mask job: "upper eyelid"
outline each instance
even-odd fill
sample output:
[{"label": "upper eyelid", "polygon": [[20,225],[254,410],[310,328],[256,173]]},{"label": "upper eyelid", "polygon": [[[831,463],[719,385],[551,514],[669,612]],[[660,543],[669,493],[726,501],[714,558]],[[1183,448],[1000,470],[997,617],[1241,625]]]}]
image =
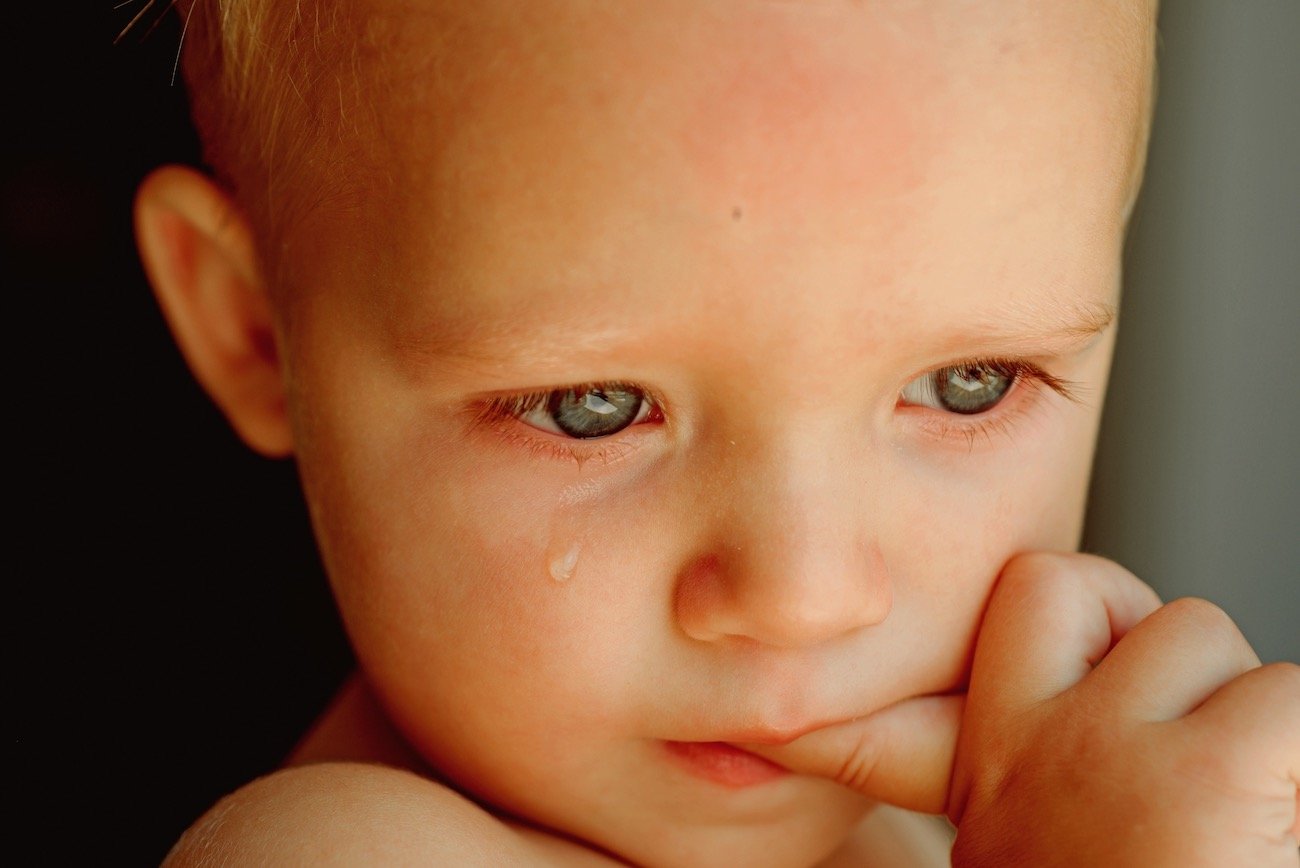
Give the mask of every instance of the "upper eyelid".
[{"label": "upper eyelid", "polygon": [[651,402],[662,407],[663,403],[658,391],[654,388],[635,381],[624,379],[592,380],[563,384],[481,394],[471,399],[476,403],[482,403],[502,401],[529,401],[533,403],[543,402],[554,394],[570,391],[581,392],[594,389],[630,389],[638,391]]}]

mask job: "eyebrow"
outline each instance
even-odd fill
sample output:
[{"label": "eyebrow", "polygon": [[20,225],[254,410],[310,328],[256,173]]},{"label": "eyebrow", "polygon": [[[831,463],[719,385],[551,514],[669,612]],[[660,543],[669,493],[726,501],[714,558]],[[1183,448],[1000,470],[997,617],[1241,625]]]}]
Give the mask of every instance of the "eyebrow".
[{"label": "eyebrow", "polygon": [[[395,339],[400,354],[427,362],[434,359],[443,364],[483,366],[507,363],[513,367],[549,367],[577,358],[607,356],[633,344],[647,342],[648,336],[633,327],[601,321],[588,314],[547,321],[545,330],[537,328],[536,321],[529,315],[492,320],[457,318],[428,327],[405,330]],[[933,352],[952,356],[990,354],[1063,355],[1085,349],[1110,328],[1119,312],[1112,302],[1051,299],[1031,303],[1011,302],[990,306],[957,331],[945,331],[942,345]],[[565,335],[560,347],[554,336]]]},{"label": "eyebrow", "polygon": [[1119,308],[1112,302],[1051,299],[1036,303],[1010,302],[991,307],[961,332],[950,344],[1002,346],[1026,349],[1039,348],[1060,353],[1086,347],[1107,331],[1117,318]]},{"label": "eyebrow", "polygon": [[[482,365],[506,362],[520,366],[538,366],[551,365],[576,356],[608,354],[640,337],[633,329],[600,322],[590,315],[547,320],[545,330],[539,329],[533,316],[524,315],[494,320],[456,318],[428,327],[401,332],[396,341],[397,349],[405,355],[452,364]],[[554,337],[557,333],[564,335],[562,348]]]}]

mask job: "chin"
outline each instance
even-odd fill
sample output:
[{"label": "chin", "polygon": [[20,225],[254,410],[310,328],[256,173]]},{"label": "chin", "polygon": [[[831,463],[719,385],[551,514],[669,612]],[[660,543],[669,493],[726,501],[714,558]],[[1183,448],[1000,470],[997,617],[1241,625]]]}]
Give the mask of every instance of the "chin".
[{"label": "chin", "polygon": [[592,840],[599,846],[636,865],[648,868],[676,868],[687,865],[697,868],[734,868],[737,864],[750,868],[809,868],[822,862],[847,844],[856,826],[872,811],[873,804],[844,790],[843,797],[828,804],[826,800],[813,800],[809,807],[790,811],[787,815],[758,823],[748,820],[691,827],[674,820],[664,822],[661,828],[638,829],[636,840]]}]

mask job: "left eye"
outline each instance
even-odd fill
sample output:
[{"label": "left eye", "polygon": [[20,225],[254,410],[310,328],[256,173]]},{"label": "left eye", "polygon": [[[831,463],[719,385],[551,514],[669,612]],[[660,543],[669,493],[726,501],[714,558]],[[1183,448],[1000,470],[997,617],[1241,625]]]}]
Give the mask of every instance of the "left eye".
[{"label": "left eye", "polygon": [[631,386],[586,386],[551,392],[519,417],[520,421],[538,429],[577,439],[593,439],[609,436],[645,419],[649,415],[652,405],[643,391]]},{"label": "left eye", "polygon": [[924,375],[909,383],[902,391],[902,398],[907,403],[964,415],[972,415],[986,412],[998,404],[1008,392],[1020,373],[1016,367],[998,362],[978,362],[947,367]]}]

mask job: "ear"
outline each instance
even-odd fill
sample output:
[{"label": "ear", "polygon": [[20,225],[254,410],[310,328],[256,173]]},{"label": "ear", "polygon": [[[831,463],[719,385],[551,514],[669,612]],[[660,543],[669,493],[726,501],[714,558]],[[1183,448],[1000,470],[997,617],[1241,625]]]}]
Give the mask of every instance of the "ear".
[{"label": "ear", "polygon": [[192,372],[228,418],[238,434],[253,449],[272,458],[292,453],[292,439],[286,408],[284,383],[276,343],[275,321],[249,225],[235,204],[208,178],[189,168],[170,166],[157,170],[143,182],[136,197],[135,218],[137,241],[145,269],[167,321]]}]

